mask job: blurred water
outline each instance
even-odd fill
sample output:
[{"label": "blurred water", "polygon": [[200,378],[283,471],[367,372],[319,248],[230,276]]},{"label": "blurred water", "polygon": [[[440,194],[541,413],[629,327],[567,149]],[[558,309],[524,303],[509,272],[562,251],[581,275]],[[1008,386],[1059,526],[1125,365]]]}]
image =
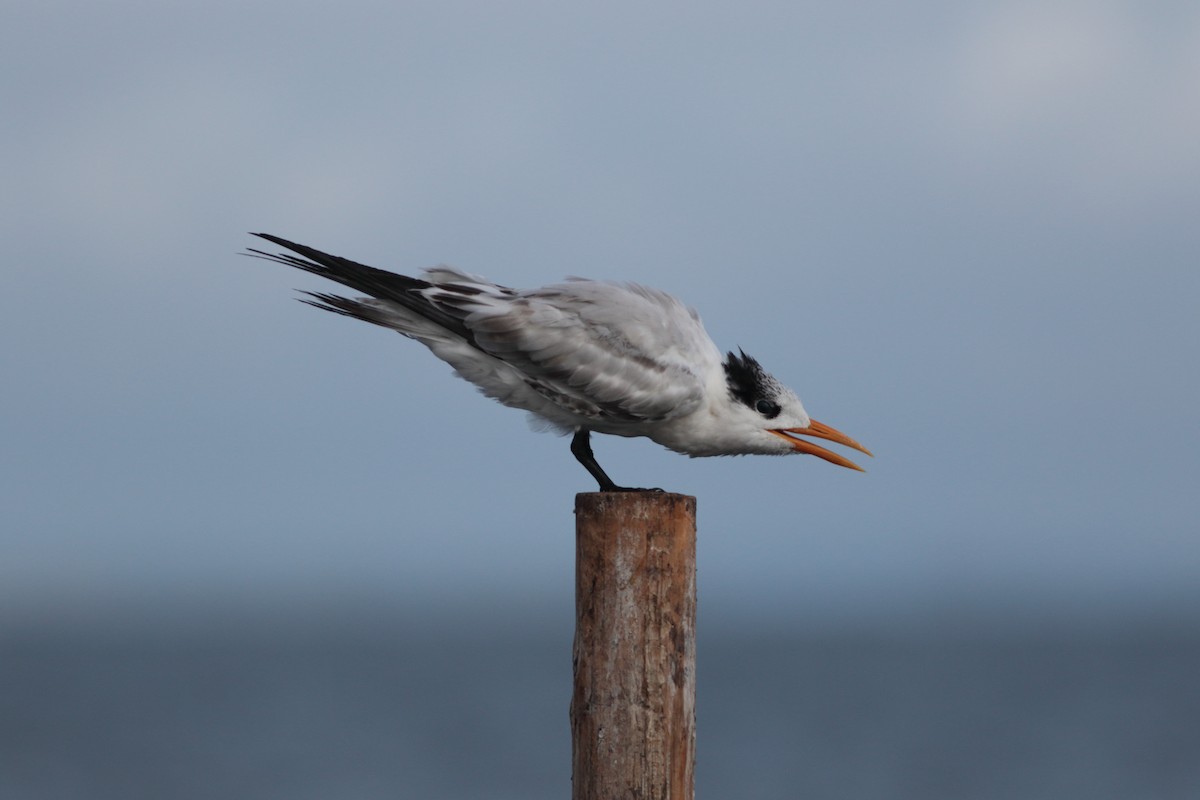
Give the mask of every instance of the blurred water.
[{"label": "blurred water", "polygon": [[[240,621],[200,627],[169,622],[115,629],[44,628],[5,633],[0,645],[0,796],[6,800],[252,798],[566,798],[570,789],[568,707],[571,663],[569,622],[519,621],[486,629],[450,617],[435,624]],[[1117,798],[1200,798],[1200,636],[1188,629],[983,633],[927,630],[918,635],[825,632],[745,633],[730,627],[699,632],[697,794],[703,798]]]}]

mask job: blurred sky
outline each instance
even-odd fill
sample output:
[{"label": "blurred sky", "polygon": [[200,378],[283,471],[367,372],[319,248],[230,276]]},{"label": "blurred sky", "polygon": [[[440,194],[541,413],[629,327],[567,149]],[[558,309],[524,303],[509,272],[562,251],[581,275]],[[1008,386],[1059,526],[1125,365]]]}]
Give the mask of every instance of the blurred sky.
[{"label": "blurred sky", "polygon": [[442,261],[523,288],[574,275],[640,281],[669,290],[699,309],[719,347],[742,347],[799,392],[811,414],[863,441],[877,453],[864,476],[809,458],[686,459],[643,441],[598,438],[597,457],[615,479],[699,496],[701,613],[756,618],[948,613],[971,606],[1091,618],[1200,608],[1200,223],[1200,7],[1191,2],[641,3],[346,2],[66,3],[17,1],[1,14],[0,228],[6,252],[0,303],[0,612],[12,622],[123,605],[171,613],[207,603],[545,604],[571,605],[574,493],[595,488],[559,437],[531,434],[523,414],[488,402],[413,341],[295,303],[295,288],[329,288],[313,277],[237,255],[261,229],[378,266],[410,273]]}]

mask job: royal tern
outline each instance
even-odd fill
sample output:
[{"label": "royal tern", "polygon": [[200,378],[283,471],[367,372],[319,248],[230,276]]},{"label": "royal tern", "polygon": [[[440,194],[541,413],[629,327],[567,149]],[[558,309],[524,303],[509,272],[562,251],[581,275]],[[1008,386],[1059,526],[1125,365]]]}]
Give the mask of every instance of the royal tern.
[{"label": "royal tern", "polygon": [[320,292],[305,292],[309,305],[385,327],[421,342],[485,394],[503,404],[528,411],[561,433],[573,433],[570,451],[597,481],[601,491],[639,491],[617,486],[597,463],[590,445],[590,432],[630,437],[645,436],[671,450],[691,456],[808,453],[840,466],[862,471],[853,461],[799,437],[806,436],[832,441],[870,455],[865,447],[837,430],[809,418],[797,396],[743,352],[722,355],[704,329],[697,313],[669,294],[645,286],[578,279],[530,290],[515,290],[443,265],[423,272],[423,278],[411,278],[364,265],[268,234],[254,234],[297,255],[249,249],[249,254],[316,274],[367,295],[353,299]]}]

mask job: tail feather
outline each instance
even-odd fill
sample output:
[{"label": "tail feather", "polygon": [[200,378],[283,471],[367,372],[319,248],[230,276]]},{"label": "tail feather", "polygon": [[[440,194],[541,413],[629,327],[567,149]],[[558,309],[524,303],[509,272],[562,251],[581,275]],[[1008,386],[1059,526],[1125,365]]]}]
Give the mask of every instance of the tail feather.
[{"label": "tail feather", "polygon": [[250,248],[250,252],[258,256],[306,271],[342,284],[380,299],[387,299],[405,303],[411,296],[411,292],[430,287],[429,282],[389,272],[361,264],[342,257],[336,256],[268,234],[254,233],[259,237],[299,254],[302,258],[288,254],[273,254]]},{"label": "tail feather", "polygon": [[[393,303],[461,337],[472,345],[477,346],[472,332],[457,318],[434,306],[421,292],[433,285],[429,282],[371,267],[269,234],[252,233],[256,236],[299,254],[274,253],[248,248],[251,255],[308,272],[362,292],[378,300]],[[315,300],[301,300],[312,306],[387,327],[394,327],[393,321],[379,309],[359,301],[328,294],[305,292]]]},{"label": "tail feather", "polygon": [[394,327],[389,315],[382,311],[377,305],[326,293],[307,291],[303,293],[314,299],[299,298],[301,302],[316,308],[386,327]]}]

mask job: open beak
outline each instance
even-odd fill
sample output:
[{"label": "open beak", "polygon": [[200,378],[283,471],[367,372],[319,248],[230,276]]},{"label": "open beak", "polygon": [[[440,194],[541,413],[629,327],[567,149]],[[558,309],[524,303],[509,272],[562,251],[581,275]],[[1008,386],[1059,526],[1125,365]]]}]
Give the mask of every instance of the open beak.
[{"label": "open beak", "polygon": [[788,441],[797,452],[813,455],[836,465],[860,471],[865,471],[853,462],[825,448],[799,438],[800,435],[829,440],[856,450],[873,457],[872,453],[860,443],[831,427],[812,420],[808,428],[767,429],[772,433]]}]

